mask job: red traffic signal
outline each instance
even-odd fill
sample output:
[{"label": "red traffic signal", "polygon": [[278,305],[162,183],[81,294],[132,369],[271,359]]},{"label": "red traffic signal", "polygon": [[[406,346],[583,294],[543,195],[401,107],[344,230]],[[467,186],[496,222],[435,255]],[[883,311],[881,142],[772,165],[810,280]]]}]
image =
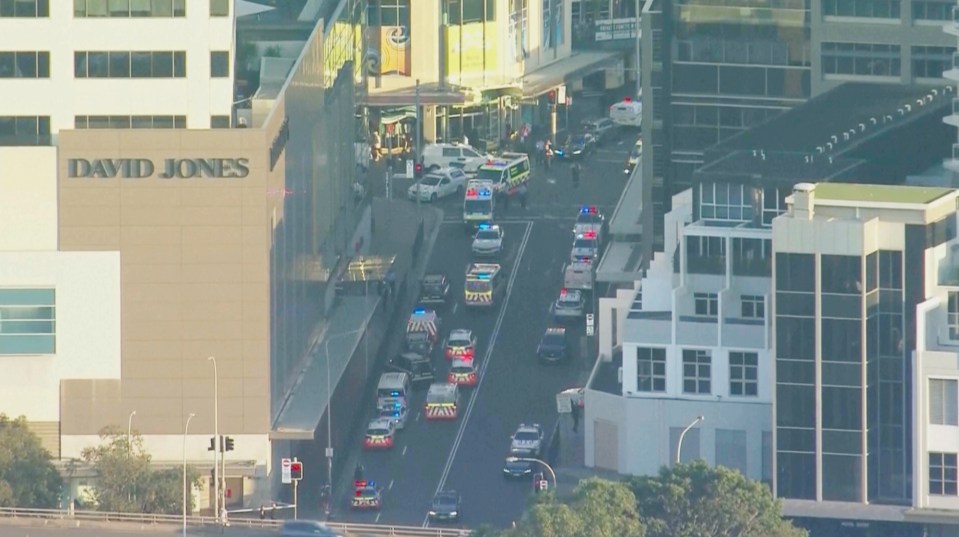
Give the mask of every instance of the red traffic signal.
[{"label": "red traffic signal", "polygon": [[303,467],[302,462],[296,461],[291,463],[291,480],[301,480],[303,476]]}]

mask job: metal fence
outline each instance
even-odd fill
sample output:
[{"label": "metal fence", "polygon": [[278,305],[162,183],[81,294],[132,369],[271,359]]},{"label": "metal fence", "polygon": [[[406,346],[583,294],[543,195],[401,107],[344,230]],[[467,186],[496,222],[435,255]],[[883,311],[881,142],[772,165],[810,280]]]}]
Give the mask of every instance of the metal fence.
[{"label": "metal fence", "polygon": [[[180,525],[183,519],[181,515],[175,515],[140,513],[121,513],[79,510],[73,511],[54,509],[0,508],[0,525],[3,519],[32,519],[50,521],[63,520],[81,527],[83,522],[92,523],[122,523],[146,525]],[[395,537],[469,537],[469,530],[442,528],[431,528],[369,524],[331,523],[327,524],[330,528],[343,533]],[[255,518],[237,518],[229,518],[229,528],[236,528],[277,530],[284,521],[278,520],[263,520]],[[215,527],[219,524],[215,518],[207,516],[187,516],[187,524],[191,527]]]}]

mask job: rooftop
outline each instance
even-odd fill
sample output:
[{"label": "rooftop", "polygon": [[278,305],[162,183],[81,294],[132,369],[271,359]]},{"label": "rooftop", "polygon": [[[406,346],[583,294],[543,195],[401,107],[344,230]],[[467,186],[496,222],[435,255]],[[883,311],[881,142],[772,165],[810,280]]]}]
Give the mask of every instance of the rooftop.
[{"label": "rooftop", "polygon": [[[949,103],[953,91],[942,88],[914,85],[860,83],[843,84],[765,122],[718,144],[709,149],[724,153],[735,150],[763,149],[767,152],[776,151],[811,153],[831,141],[831,136],[836,135],[838,139],[836,145],[840,146],[844,140],[842,134],[854,128],[857,132],[846,145],[850,147],[857,142],[919,116],[921,112],[928,113]],[[920,99],[929,104],[918,105]],[[843,152],[835,149],[834,154]]]},{"label": "rooftop", "polygon": [[956,190],[949,188],[888,185],[876,185],[837,183],[822,183],[816,185],[815,196],[817,200],[854,201],[884,203],[927,204],[951,194]]},{"label": "rooftop", "polygon": [[723,156],[703,166],[696,171],[697,176],[705,178],[721,179],[725,176],[730,179],[739,179],[746,178],[762,182],[779,181],[792,183],[801,182],[817,182],[842,178],[856,168],[861,163],[860,159],[843,158],[797,153],[737,150],[729,152]]}]

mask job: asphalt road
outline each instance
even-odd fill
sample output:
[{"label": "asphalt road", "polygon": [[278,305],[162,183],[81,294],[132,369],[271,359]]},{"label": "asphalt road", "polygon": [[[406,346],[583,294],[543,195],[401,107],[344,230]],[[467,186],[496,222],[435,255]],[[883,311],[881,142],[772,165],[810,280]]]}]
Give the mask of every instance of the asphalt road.
[{"label": "asphalt road", "polygon": [[[426,391],[417,392],[410,403],[414,413],[391,451],[359,453],[367,478],[383,488],[383,506],[380,512],[349,512],[350,489],[337,491],[334,507],[337,521],[407,525],[425,525],[431,498],[438,489],[454,489],[462,495],[462,527],[474,527],[482,523],[505,527],[521,516],[532,484],[528,481],[506,482],[501,473],[511,434],[520,422],[541,423],[548,436],[556,422],[555,393],[578,384],[589,365],[581,354],[581,341],[585,336],[584,321],[567,325],[574,358],[570,363],[553,366],[541,365],[534,356],[537,343],[550,322],[549,307],[562,286],[562,267],[569,254],[572,224],[581,205],[596,205],[609,219],[625,183],[623,165],[635,137],[628,133],[618,141],[611,141],[585,161],[579,188],[573,188],[567,164],[556,162],[550,171],[534,166],[526,211],[514,200],[504,215],[497,206],[498,220],[505,228],[505,253],[500,262],[508,272],[508,292],[493,311],[472,311],[463,307],[464,268],[471,261],[470,240],[463,230],[458,198],[439,201],[446,214],[427,270],[450,274],[453,306],[439,313],[443,319],[442,334],[459,327],[472,329],[478,338],[477,356],[483,369],[479,386],[463,389],[458,420],[450,422],[429,422],[421,415]],[[445,376],[449,364],[438,348],[433,358],[438,377]],[[409,181],[398,181],[393,190],[397,198],[402,199]],[[360,431],[352,444],[360,451],[363,437]],[[370,401],[368,415],[372,415],[375,401]],[[304,514],[318,516],[304,506]]]}]

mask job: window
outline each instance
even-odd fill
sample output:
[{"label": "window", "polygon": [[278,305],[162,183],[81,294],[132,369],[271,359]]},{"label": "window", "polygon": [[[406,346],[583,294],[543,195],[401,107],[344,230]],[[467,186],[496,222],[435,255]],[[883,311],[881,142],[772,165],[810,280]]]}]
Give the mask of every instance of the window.
[{"label": "window", "polygon": [[0,0],[0,18],[14,17],[23,18],[42,18],[49,17],[49,0]]},{"label": "window", "polygon": [[957,455],[954,453],[945,453],[929,452],[929,495],[949,495],[953,496],[957,495]]},{"label": "window", "polygon": [[775,287],[777,291],[795,291],[809,293],[813,293],[815,273],[814,256],[810,254],[786,253],[776,253],[776,266]]},{"label": "window", "polygon": [[118,18],[173,17],[184,17],[186,0],[74,0],[74,17],[79,18],[109,17]]},{"label": "window", "polygon": [[752,199],[750,189],[741,184],[729,183],[700,183],[700,218],[707,220],[713,219],[718,220],[751,221],[753,217]]},{"label": "window", "polygon": [[637,390],[640,392],[665,392],[666,388],[666,350],[663,348],[637,348]]},{"label": "window", "polygon": [[951,19],[951,8],[957,4],[951,1],[935,0],[913,0],[912,4],[913,8],[913,20],[945,21]]},{"label": "window", "polygon": [[785,199],[787,195],[787,189],[783,188],[769,187],[763,189],[763,203],[762,226],[767,227],[771,227],[773,219],[779,215],[786,212],[786,206]]},{"label": "window", "polygon": [[49,52],[43,51],[18,51],[14,52],[0,52],[0,78],[49,78]]},{"label": "window", "polygon": [[949,337],[953,340],[959,340],[959,292],[949,292],[948,297],[947,322],[949,329]]},{"label": "window", "polygon": [[896,19],[900,18],[900,0],[824,0],[822,6],[824,16],[836,16],[870,18],[879,18]]},{"label": "window", "polygon": [[185,51],[146,51],[142,52],[114,51],[107,52],[77,51],[75,55],[75,78],[185,78]]},{"label": "window", "polygon": [[30,146],[47,145],[51,144],[50,133],[50,116],[0,116],[0,146]]},{"label": "window", "polygon": [[912,49],[912,60],[913,76],[919,78],[942,78],[943,73],[947,70],[952,68],[952,56],[956,51],[956,47],[914,46]]},{"label": "window", "polygon": [[231,123],[229,115],[212,115],[211,118],[211,128],[215,129],[230,128],[230,123]]},{"label": "window", "polygon": [[735,396],[757,396],[758,392],[758,354],[754,352],[730,352],[729,356],[730,378],[730,395]]},{"label": "window", "polygon": [[55,312],[55,289],[0,289],[0,355],[51,354],[56,353],[55,336],[56,317]]},{"label": "window", "polygon": [[75,129],[110,129],[171,128],[182,129],[186,128],[186,115],[170,116],[113,116],[77,115],[75,119]]},{"label": "window", "polygon": [[959,426],[959,392],[959,381],[952,379],[934,379],[929,379],[929,424],[939,425]]},{"label": "window", "polygon": [[[381,0],[380,4],[381,26],[388,27],[399,27],[410,28],[410,0]],[[456,8],[457,17],[460,12],[459,8]],[[374,7],[371,2],[371,7]]]},{"label": "window", "polygon": [[753,295],[741,295],[742,318],[764,319],[765,315],[765,304],[763,296]]},{"label": "window", "polygon": [[683,350],[683,392],[689,394],[696,394],[707,395],[711,393],[711,357],[708,350]]},{"label": "window", "polygon": [[716,465],[738,470],[745,475],[747,471],[747,466],[746,431],[742,430],[716,429],[715,436],[715,457]]},{"label": "window", "polygon": [[230,0],[210,0],[209,9],[210,7],[210,17],[224,17],[229,16],[229,10]]},{"label": "window", "polygon": [[230,76],[229,56],[229,51],[211,51],[210,56],[210,76],[213,78],[221,78]]},{"label": "window", "polygon": [[823,42],[822,47],[822,58],[823,74],[834,74],[872,76],[900,76],[901,70],[900,47],[896,45],[858,43]]},{"label": "window", "polygon": [[709,316],[713,317],[718,316],[718,295],[714,293],[694,293],[695,311],[695,315],[700,316]]}]

